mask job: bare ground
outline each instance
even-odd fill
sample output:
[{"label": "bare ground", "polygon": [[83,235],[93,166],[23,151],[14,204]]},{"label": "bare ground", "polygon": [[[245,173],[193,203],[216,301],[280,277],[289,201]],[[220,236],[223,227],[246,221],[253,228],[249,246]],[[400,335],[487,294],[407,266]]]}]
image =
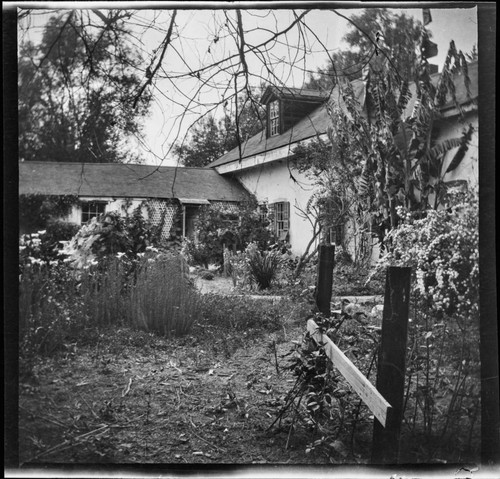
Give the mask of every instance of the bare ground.
[{"label": "bare ground", "polygon": [[[287,355],[293,348],[292,340],[300,340],[305,330],[305,321],[285,325],[279,333],[247,336],[247,331],[240,331],[238,342],[228,345],[225,338],[207,334],[200,324],[191,337],[167,339],[150,334],[123,329],[102,333],[95,343],[73,348],[53,358],[39,360],[32,377],[20,381],[19,422],[20,463],[25,465],[42,463],[119,464],[131,463],[192,464],[206,463],[287,464],[366,463],[371,435],[371,417],[361,415],[354,450],[339,442],[336,449],[327,455],[314,451],[306,455],[306,446],[313,438],[307,431],[297,428],[291,433],[290,422],[285,420],[280,427],[270,427],[285,402],[285,396],[296,380],[287,368]],[[196,279],[197,284],[202,293],[213,292],[232,294],[231,279],[217,277],[215,281]]]},{"label": "bare ground", "polygon": [[[294,380],[290,373],[277,371],[274,350],[268,341],[259,340],[237,350],[230,359],[211,355],[190,339],[168,340],[123,330],[118,332],[112,343],[90,346],[41,363],[37,369],[37,380],[21,383],[19,435],[21,463],[45,462],[58,463],[290,463],[323,463],[325,458],[305,454],[305,440],[299,433],[292,435],[287,449],[288,428],[268,430]],[[277,347],[278,358],[290,348],[289,343],[282,338]],[[288,333],[296,338],[302,327]]]}]

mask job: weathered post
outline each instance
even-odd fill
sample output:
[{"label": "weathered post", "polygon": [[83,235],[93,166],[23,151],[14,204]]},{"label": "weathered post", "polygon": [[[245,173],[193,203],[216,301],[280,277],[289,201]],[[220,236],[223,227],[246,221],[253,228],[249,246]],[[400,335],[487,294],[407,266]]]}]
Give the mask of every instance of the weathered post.
[{"label": "weathered post", "polygon": [[326,316],[329,317],[331,313],[331,302],[333,278],[333,271],[335,260],[335,246],[324,244],[319,246],[318,267],[317,283],[316,288],[315,299],[318,310]]},{"label": "weathered post", "polygon": [[381,342],[379,351],[376,388],[391,405],[388,415],[385,429],[378,420],[374,418],[374,426],[371,462],[377,464],[398,464],[399,444],[403,407],[405,376],[405,363],[409,306],[411,268],[405,267],[388,267],[386,274],[386,280]]}]

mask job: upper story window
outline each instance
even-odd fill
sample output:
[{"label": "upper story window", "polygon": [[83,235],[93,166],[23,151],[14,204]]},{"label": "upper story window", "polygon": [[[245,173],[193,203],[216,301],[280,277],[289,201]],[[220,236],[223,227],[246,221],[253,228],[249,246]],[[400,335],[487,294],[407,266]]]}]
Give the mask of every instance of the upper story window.
[{"label": "upper story window", "polygon": [[269,136],[274,136],[280,134],[280,117],[279,104],[279,100],[275,100],[269,103]]},{"label": "upper story window", "polygon": [[94,202],[87,202],[82,205],[82,216],[81,220],[82,224],[86,224],[88,222],[93,218],[105,213],[105,209],[106,203],[104,202],[92,201]]}]

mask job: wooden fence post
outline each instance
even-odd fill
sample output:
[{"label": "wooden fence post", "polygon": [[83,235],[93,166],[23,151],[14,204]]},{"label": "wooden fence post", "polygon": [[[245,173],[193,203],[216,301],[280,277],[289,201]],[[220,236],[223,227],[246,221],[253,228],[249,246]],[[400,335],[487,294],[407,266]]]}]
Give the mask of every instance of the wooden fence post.
[{"label": "wooden fence post", "polygon": [[335,262],[335,245],[328,245],[324,244],[319,246],[318,267],[318,272],[315,299],[318,310],[326,316],[329,317],[331,313],[331,302],[333,278],[333,270]]},{"label": "wooden fence post", "polygon": [[377,375],[376,388],[392,406],[389,412],[385,429],[376,418],[374,420],[372,455],[371,462],[377,464],[398,464],[399,444],[404,394],[405,376],[405,365],[410,289],[411,268],[401,267],[388,267],[386,274],[386,280],[382,329],[382,335],[379,353]]}]

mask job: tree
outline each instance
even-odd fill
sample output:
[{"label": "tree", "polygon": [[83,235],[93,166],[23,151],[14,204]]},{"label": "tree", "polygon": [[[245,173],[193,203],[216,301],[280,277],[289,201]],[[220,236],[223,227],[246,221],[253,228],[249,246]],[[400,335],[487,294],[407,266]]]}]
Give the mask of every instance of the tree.
[{"label": "tree", "polygon": [[107,17],[98,11],[98,24],[90,23],[90,16],[75,11],[51,17],[44,29],[41,41],[37,46],[28,41],[21,43],[18,65],[19,77],[19,153],[22,160],[93,162],[117,162],[138,161],[137,155],[132,154],[127,142],[131,137],[140,136],[140,119],[147,113],[150,100],[150,94],[143,95],[138,108],[134,109],[131,101],[140,83],[137,69],[141,63],[141,57],[126,39],[127,29],[124,22],[128,17],[127,12],[109,10]]},{"label": "tree", "polygon": [[198,122],[193,128],[188,139],[188,145],[176,145],[173,149],[173,153],[177,158],[179,163],[186,167],[203,167],[214,161],[227,151],[225,147],[226,141],[224,121],[217,121],[211,114]]},{"label": "tree", "polygon": [[311,75],[306,85],[311,88],[318,88],[329,90],[334,86],[338,78],[345,78],[351,81],[362,77],[365,66],[369,64],[374,68],[381,68],[381,64],[389,57],[393,66],[404,79],[413,79],[416,56],[415,47],[421,36],[421,23],[404,14],[393,14],[384,8],[365,9],[360,15],[353,15],[350,20],[351,29],[344,35],[343,39],[348,45],[348,49],[333,53],[327,66],[318,69],[316,75]]},{"label": "tree", "polygon": [[264,114],[262,108],[255,99],[246,98],[241,100],[242,107],[236,117],[226,110],[222,119],[217,121],[213,115],[202,117],[193,127],[185,141],[187,144],[182,143],[174,146],[172,151],[179,163],[186,167],[201,167],[206,166],[220,157],[263,129],[263,122]]}]

